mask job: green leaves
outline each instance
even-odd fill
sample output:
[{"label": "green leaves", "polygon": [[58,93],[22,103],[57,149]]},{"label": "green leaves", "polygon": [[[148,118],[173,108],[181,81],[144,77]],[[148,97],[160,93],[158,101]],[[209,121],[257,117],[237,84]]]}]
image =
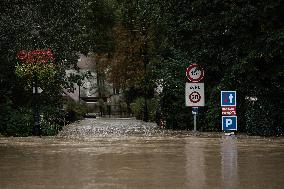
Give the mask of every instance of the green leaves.
[{"label": "green leaves", "polygon": [[[162,76],[165,84],[164,93],[164,97],[168,103],[172,105],[172,109],[163,109],[167,113],[180,112],[177,102],[183,103],[184,95],[181,89],[177,91],[174,86],[180,86],[179,83],[184,83],[183,79],[176,76],[175,71],[187,66],[184,62],[193,62],[201,65],[205,68],[206,102],[208,111],[202,119],[206,120],[204,127],[208,130],[218,124],[220,111],[218,112],[219,101],[217,99],[220,90],[237,90],[239,98],[239,104],[238,115],[243,118],[245,114],[245,108],[248,102],[244,100],[246,96],[255,95],[261,98],[268,99],[270,95],[277,96],[283,96],[283,87],[281,83],[283,80],[283,42],[282,38],[283,34],[282,13],[279,12],[282,6],[279,0],[275,0],[268,2],[254,2],[242,0],[238,1],[211,1],[207,0],[179,1],[171,0],[166,2],[161,2],[163,19],[161,26],[164,37],[159,44],[168,44],[160,47],[163,59],[161,69]],[[240,125],[240,130],[245,130],[245,125],[242,121]],[[180,117],[180,122],[187,122]],[[165,31],[162,26],[167,26]],[[180,58],[182,53],[186,55]],[[180,53],[174,53],[178,50]],[[171,96],[172,100],[167,96]],[[275,106],[280,107],[276,103]]]},{"label": "green leaves", "polygon": [[[104,68],[109,72],[107,76],[116,88],[132,91],[130,99],[143,94],[146,87],[148,97],[152,97],[151,91],[158,80],[162,81],[164,89],[162,96],[164,114],[168,116],[168,123],[178,127],[186,128],[190,127],[188,111],[184,106],[184,84],[187,80],[184,73],[187,66],[191,63],[197,63],[205,68],[206,105],[202,119],[207,130],[215,130],[214,125],[219,124],[219,104],[217,96],[220,90],[237,90],[240,103],[238,114],[244,119],[248,102],[244,100],[246,96],[254,95],[264,100],[276,96],[271,102],[275,107],[283,106],[278,103],[283,95],[283,51],[284,47],[283,6],[280,0],[272,0],[268,2],[240,0],[236,1],[206,0],[181,1],[175,0],[162,1],[154,0],[77,0],[70,2],[66,0],[40,1],[36,4],[32,1],[25,1],[21,0],[14,3],[5,0],[0,2],[2,13],[0,19],[0,52],[0,77],[1,95],[10,90],[10,98],[14,95],[18,83],[14,79],[15,74],[31,88],[32,74],[38,74],[42,86],[46,86],[50,92],[56,90],[58,94],[62,86],[67,86],[73,82],[80,84],[81,76],[75,75],[70,78],[65,78],[65,69],[77,64],[78,52],[86,54],[91,50],[97,55],[102,55],[110,62]],[[26,65],[16,65],[15,56],[19,50],[32,50],[49,48],[53,50],[56,61],[55,66],[41,65],[36,66]],[[147,65],[145,86],[142,54],[150,60]],[[242,122],[239,128],[245,131],[246,127]],[[175,112],[184,112],[179,115]]]},{"label": "green leaves", "polygon": [[39,84],[42,88],[47,88],[52,85],[56,82],[56,77],[57,71],[55,67],[52,63],[36,63],[30,64],[32,63],[27,63],[25,64],[18,64],[15,71],[16,75],[26,84],[26,90],[30,90],[32,88],[32,84],[35,76],[38,78]]},{"label": "green leaves", "polygon": [[272,136],[279,136],[283,135],[284,130],[283,121],[279,118],[275,112],[277,112],[281,115],[281,112],[278,112],[282,110],[277,108],[267,102],[260,100],[261,101],[254,102],[250,102],[248,105],[247,110],[245,114],[246,122],[246,127],[247,133],[251,135]]}]

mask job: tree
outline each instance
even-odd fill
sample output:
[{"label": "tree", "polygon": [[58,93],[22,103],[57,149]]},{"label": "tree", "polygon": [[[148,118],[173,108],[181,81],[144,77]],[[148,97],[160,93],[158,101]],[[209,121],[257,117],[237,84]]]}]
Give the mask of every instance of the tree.
[{"label": "tree", "polygon": [[[5,104],[12,106],[12,110],[16,110],[23,106],[29,108],[30,106],[31,92],[25,90],[26,80],[15,77],[15,72],[16,66],[19,62],[16,58],[17,53],[21,50],[27,51],[52,49],[55,59],[54,63],[55,74],[52,85],[46,85],[47,82],[42,82],[41,87],[45,89],[41,95],[43,96],[42,101],[42,105],[50,105],[59,109],[61,105],[61,96],[62,88],[67,87],[72,87],[73,80],[66,78],[65,72],[65,68],[76,67],[79,52],[87,52],[94,49],[104,51],[110,46],[103,44],[106,40],[110,41],[109,30],[110,24],[105,24],[100,21],[104,18],[103,22],[109,23],[113,22],[112,14],[103,15],[107,12],[111,12],[111,6],[107,6],[107,1],[100,1],[100,2],[88,0],[76,0],[71,2],[66,0],[45,1],[41,0],[36,1],[30,0],[26,1],[20,0],[12,2],[5,0],[0,2],[1,9],[0,26],[1,35],[0,40],[0,67],[1,71],[0,76],[0,87],[1,103],[1,113],[0,120],[3,120],[6,113],[4,109],[11,111],[11,108],[5,108]],[[6,122],[1,121],[1,122],[4,129]],[[93,19],[95,14],[100,20]]]},{"label": "tree", "polygon": [[115,24],[116,0],[102,0],[98,1],[94,0],[81,0],[82,8],[81,7],[82,14],[80,18],[81,31],[80,36],[84,47],[79,50],[84,54],[86,54],[89,52],[102,54],[106,53],[110,53],[114,51],[114,45],[115,47],[112,30]]},{"label": "tree", "polygon": [[[147,96],[151,97],[153,94],[153,89],[155,85],[153,70],[151,69],[154,58],[155,59],[153,46],[154,34],[153,36],[154,28],[154,19],[149,17],[154,15],[154,1],[143,0],[145,1],[139,1],[119,0],[117,5],[116,24],[113,31],[115,40],[115,52],[112,54],[108,73],[109,81],[113,83],[114,87],[121,89],[125,92],[126,101],[129,103],[139,96],[143,95],[146,86]],[[136,94],[135,96],[127,95],[128,94]],[[145,62],[146,58],[151,60]],[[147,80],[146,83],[145,85],[145,79]]]},{"label": "tree", "polygon": [[[245,114],[249,102],[245,100],[245,96],[257,96],[260,102],[275,104],[275,115],[282,115],[277,112],[281,112],[283,105],[278,97],[283,96],[283,87],[282,83],[283,79],[283,50],[283,15],[281,12],[283,6],[278,0],[267,2],[260,1],[260,2],[240,0],[238,1],[209,1],[205,0],[185,1],[178,1],[172,0],[165,2],[161,2],[159,7],[163,7],[162,13],[164,20],[160,23],[163,30],[166,26],[164,42],[165,46],[163,56],[166,62],[179,62],[179,65],[185,68],[184,62],[193,62],[202,65],[205,69],[206,98],[208,111],[203,117],[205,129],[211,129],[220,128],[220,115],[219,98],[221,90],[237,90],[239,103],[238,114],[240,118],[240,131],[246,131]],[[176,74],[171,68],[165,64],[163,72],[168,73],[173,77]],[[176,77],[176,83],[184,82],[184,76]],[[174,94],[174,82],[169,93]],[[181,115],[179,121],[184,124],[185,120]],[[269,110],[268,114],[272,117],[273,111]],[[184,98],[182,93],[177,99]],[[272,99],[271,95],[278,96]],[[180,86],[181,92],[184,86]],[[270,129],[274,128],[271,124]]]}]

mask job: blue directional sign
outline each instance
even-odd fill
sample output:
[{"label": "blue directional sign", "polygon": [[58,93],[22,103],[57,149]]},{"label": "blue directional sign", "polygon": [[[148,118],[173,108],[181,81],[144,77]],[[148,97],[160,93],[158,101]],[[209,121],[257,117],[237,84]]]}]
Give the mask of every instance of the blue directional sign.
[{"label": "blue directional sign", "polygon": [[223,131],[234,130],[236,131],[237,129],[237,116],[222,116],[222,129]]},{"label": "blue directional sign", "polygon": [[221,106],[236,106],[236,91],[221,91]]}]

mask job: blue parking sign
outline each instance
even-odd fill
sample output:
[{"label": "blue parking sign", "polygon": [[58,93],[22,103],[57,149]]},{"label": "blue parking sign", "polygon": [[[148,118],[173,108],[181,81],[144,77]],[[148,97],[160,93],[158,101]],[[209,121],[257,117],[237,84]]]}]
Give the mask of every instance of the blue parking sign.
[{"label": "blue parking sign", "polygon": [[237,116],[222,116],[222,129],[223,131],[234,130],[236,131],[237,129]]},{"label": "blue parking sign", "polygon": [[221,91],[221,106],[236,106],[236,91]]}]

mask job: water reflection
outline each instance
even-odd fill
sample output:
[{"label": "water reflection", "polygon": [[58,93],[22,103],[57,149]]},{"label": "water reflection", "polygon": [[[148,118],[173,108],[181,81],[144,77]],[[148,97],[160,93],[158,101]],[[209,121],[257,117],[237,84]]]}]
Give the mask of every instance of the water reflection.
[{"label": "water reflection", "polygon": [[203,188],[205,187],[205,183],[206,177],[204,167],[205,169],[205,160],[204,149],[206,144],[201,140],[202,141],[195,139],[196,140],[191,140],[187,139],[186,142],[185,148],[186,160],[186,167],[185,165],[186,172],[186,176],[187,180],[186,185],[190,188]]},{"label": "water reflection", "polygon": [[225,189],[226,188],[238,188],[238,181],[239,183],[238,174],[238,159],[237,142],[237,138],[233,136],[224,136],[222,137],[221,146],[221,152],[220,150],[221,155],[221,159],[222,177],[222,181]]},{"label": "water reflection", "polygon": [[225,188],[281,188],[284,184],[284,175],[283,171],[284,163],[284,139],[245,138],[188,136],[183,135],[146,137],[140,135],[136,136],[124,137],[93,138],[89,140],[76,140],[57,138],[0,138],[0,189],[45,188],[59,189],[63,188],[74,189],[81,188],[85,189],[92,188],[159,188],[168,189],[177,188],[181,189],[192,188],[216,189]]}]

